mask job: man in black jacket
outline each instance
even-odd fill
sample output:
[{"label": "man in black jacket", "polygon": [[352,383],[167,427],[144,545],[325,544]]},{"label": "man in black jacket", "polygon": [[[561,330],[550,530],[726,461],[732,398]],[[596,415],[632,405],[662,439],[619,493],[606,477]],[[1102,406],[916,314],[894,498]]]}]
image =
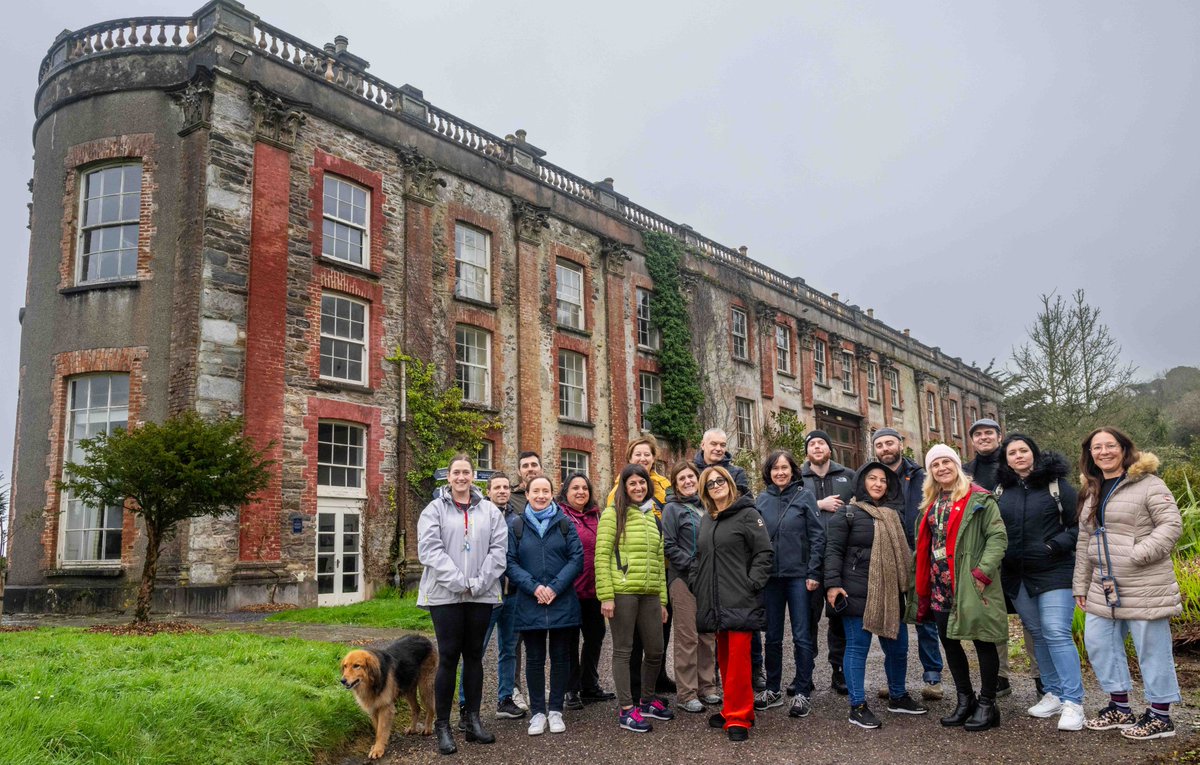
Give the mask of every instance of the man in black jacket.
[{"label": "man in black jacket", "polygon": [[733,464],[727,450],[728,435],[720,428],[713,428],[706,431],[703,435],[700,449],[694,457],[694,463],[701,472],[707,467],[717,465],[724,467],[730,474],[740,495],[753,497],[748,477],[742,468]]},{"label": "man in black jacket", "polygon": [[[896,429],[885,427],[874,432],[872,443],[876,458],[898,476],[903,506],[897,509],[901,516],[910,549],[915,549],[915,528],[921,513],[922,496],[925,473],[923,468],[903,455],[903,437]],[[932,623],[916,624],[918,651],[923,670],[922,697],[928,700],[943,699],[944,692],[941,683],[943,665],[936,625]]]},{"label": "man in black jacket", "polygon": [[518,467],[518,476],[519,482],[513,487],[507,510],[508,514],[520,514],[524,512],[527,503],[526,488],[529,480],[537,476],[542,475],[543,471],[538,453],[534,451],[524,451],[519,454]]},{"label": "man in black jacket", "polygon": [[[806,435],[806,460],[801,469],[803,480],[817,498],[820,519],[823,529],[835,513],[852,499],[856,483],[854,471],[832,460],[831,439],[825,431],[813,430]],[[819,646],[817,637],[819,620],[824,612],[828,617],[827,640],[831,670],[831,688],[841,695],[848,694],[842,669],[842,662],[845,650],[845,634],[841,618],[825,607],[825,587],[820,587],[810,593],[810,628],[815,656]]]}]

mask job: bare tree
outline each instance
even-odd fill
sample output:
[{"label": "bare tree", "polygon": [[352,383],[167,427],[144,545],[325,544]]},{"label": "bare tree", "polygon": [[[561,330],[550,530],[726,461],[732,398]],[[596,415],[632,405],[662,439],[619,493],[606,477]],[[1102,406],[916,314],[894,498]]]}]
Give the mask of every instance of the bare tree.
[{"label": "bare tree", "polygon": [[1075,290],[1069,300],[1052,292],[1041,296],[1042,307],[1028,333],[1028,341],[1013,349],[1006,385],[1005,407],[1009,430],[1023,430],[1070,455],[1075,453],[1078,439],[1095,426],[1114,422],[1123,416],[1137,367],[1122,362],[1120,346],[1100,318],[1100,309],[1087,303],[1084,290]]}]

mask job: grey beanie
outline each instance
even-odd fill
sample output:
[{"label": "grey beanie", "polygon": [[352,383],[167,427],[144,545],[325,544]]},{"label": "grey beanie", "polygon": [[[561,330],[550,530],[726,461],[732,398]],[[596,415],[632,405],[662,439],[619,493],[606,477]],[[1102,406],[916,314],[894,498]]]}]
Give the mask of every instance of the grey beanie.
[{"label": "grey beanie", "polygon": [[883,437],[890,436],[894,437],[899,441],[903,441],[903,437],[896,429],[889,427],[877,429],[872,436],[872,445],[879,439]]}]

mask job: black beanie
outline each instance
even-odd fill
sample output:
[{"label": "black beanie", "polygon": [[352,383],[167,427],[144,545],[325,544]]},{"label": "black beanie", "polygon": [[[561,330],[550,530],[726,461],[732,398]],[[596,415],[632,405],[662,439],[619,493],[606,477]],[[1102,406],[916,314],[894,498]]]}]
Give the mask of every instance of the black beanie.
[{"label": "black beanie", "polygon": [[822,430],[813,430],[808,433],[805,438],[805,445],[806,451],[810,442],[815,439],[820,439],[825,441],[827,448],[831,448],[831,440],[828,434]]}]

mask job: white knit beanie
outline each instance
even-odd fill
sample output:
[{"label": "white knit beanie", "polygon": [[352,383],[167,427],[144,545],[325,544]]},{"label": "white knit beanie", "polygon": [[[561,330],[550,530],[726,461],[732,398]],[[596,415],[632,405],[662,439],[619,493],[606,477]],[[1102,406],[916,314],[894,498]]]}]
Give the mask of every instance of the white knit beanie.
[{"label": "white knit beanie", "polygon": [[957,452],[945,444],[936,444],[926,453],[925,460],[925,466],[927,471],[931,471],[932,463],[937,459],[945,457],[951,458],[956,464],[961,471],[962,463],[961,458]]}]

